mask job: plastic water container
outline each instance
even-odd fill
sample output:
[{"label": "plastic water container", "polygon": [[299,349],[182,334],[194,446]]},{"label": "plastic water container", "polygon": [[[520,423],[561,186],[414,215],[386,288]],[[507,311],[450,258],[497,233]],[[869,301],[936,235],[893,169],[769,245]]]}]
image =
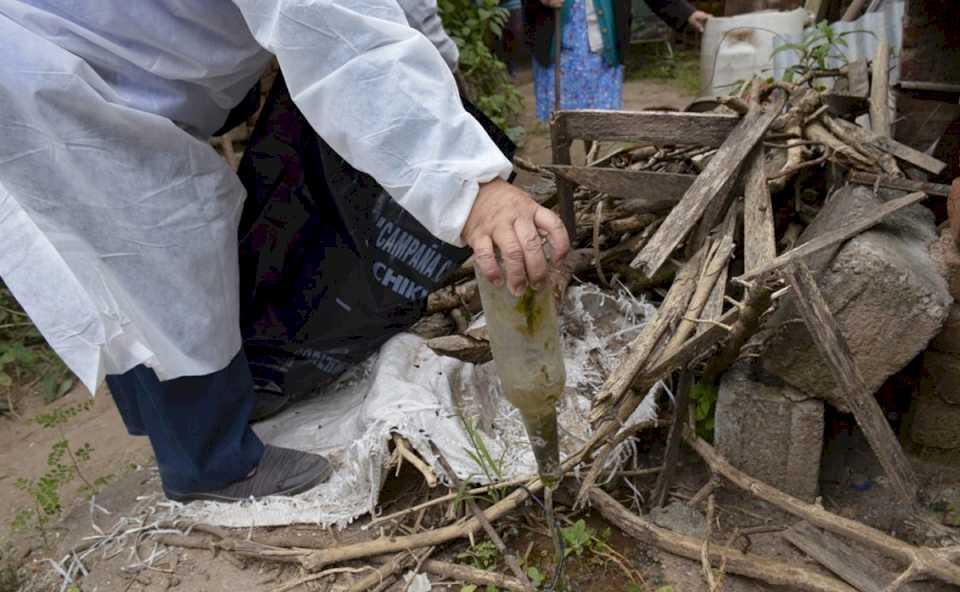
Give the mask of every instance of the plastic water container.
[{"label": "plastic water container", "polygon": [[729,17],[716,17],[709,20],[704,33],[701,50],[701,73],[700,80],[701,96],[718,96],[727,95],[734,91],[738,82],[747,80],[756,75],[765,77],[774,75],[773,53],[776,46],[786,43],[794,43],[802,39],[804,26],[809,17],[803,8],[787,12],[763,11]]},{"label": "plastic water container", "polygon": [[478,271],[477,278],[495,365],[504,396],[521,414],[538,466],[540,477],[549,488],[559,481],[560,471],[557,418],[557,403],[565,387],[565,369],[561,346],[557,314],[552,287],[548,285],[539,291],[529,287],[519,299],[512,295],[506,285],[497,288],[483,278]]}]

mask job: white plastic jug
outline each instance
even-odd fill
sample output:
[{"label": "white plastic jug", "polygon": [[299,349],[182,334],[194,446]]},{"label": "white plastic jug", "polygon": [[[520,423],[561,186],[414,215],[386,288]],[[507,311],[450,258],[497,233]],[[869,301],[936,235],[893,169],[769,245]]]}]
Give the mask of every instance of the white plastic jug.
[{"label": "white plastic jug", "polygon": [[718,17],[708,20],[703,38],[701,52],[701,75],[700,80],[701,96],[727,95],[736,89],[736,83],[750,78],[755,75],[773,76],[773,53],[775,46],[785,43],[795,43],[802,39],[804,25],[810,16],[801,8],[789,12],[763,11],[729,17]]}]

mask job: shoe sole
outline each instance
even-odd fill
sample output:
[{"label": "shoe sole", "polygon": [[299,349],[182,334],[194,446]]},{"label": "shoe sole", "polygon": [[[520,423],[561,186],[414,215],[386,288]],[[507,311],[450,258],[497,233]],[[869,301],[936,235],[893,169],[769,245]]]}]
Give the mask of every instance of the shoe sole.
[{"label": "shoe sole", "polygon": [[164,490],[167,499],[185,504],[194,501],[208,501],[233,503],[253,499],[255,500],[273,496],[291,496],[301,493],[327,481],[333,473],[332,465],[328,462],[324,470],[313,479],[295,486],[260,497],[246,497],[242,498],[219,495],[212,493],[180,494]]}]

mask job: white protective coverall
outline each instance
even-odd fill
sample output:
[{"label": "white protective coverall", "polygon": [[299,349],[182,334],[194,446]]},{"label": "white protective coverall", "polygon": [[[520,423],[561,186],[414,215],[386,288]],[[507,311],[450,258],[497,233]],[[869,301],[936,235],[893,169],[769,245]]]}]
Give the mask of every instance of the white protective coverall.
[{"label": "white protective coverall", "polygon": [[273,54],[277,56],[293,99],[320,136],[356,168],[371,175],[403,206],[440,239],[457,244],[481,182],[508,175],[512,167],[476,121],[462,109],[452,75],[437,49],[420,33],[411,28],[396,0],[0,0],[0,165],[0,275],[54,349],[92,392],[107,373],[120,373],[144,362],[163,379],[212,373],[226,366],[240,349],[236,229],[245,193],[238,178],[206,141],[255,82]]}]

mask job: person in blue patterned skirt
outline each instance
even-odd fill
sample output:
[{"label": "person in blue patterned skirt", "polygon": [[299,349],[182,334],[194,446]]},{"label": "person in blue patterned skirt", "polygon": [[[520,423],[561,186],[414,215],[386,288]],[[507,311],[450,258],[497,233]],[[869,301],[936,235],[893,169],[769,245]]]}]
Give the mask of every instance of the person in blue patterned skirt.
[{"label": "person in blue patterned skirt", "polygon": [[[554,9],[562,7],[561,82],[561,109],[621,109],[623,101],[622,96],[624,76],[623,65],[630,38],[630,0],[524,0],[525,22],[532,30],[528,36],[532,41],[534,77],[537,117],[542,121],[547,121],[554,108]],[[670,26],[679,31],[688,25],[701,32],[710,15],[696,9],[685,0],[646,0],[651,9]]]}]

